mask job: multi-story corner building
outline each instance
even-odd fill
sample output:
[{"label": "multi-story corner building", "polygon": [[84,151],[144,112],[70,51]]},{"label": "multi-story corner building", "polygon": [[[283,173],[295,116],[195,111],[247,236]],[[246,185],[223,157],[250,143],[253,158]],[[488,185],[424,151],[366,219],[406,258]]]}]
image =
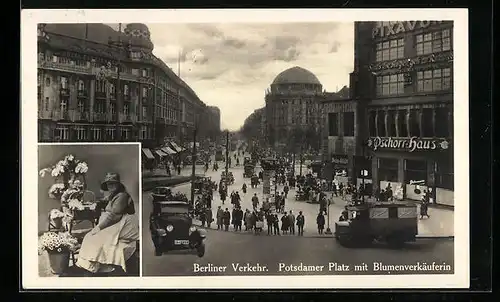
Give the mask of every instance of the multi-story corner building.
[{"label": "multi-story corner building", "polygon": [[320,128],[319,117],[319,111],[324,95],[322,89],[322,85],[316,76],[306,69],[297,66],[288,69],[278,74],[266,92],[265,98],[266,132],[268,143],[277,147],[283,147],[290,146],[290,139],[297,130],[302,133],[303,141],[308,138],[309,146],[302,146],[318,149],[319,145],[315,140],[319,141],[318,133]]},{"label": "multi-story corner building", "polygon": [[152,54],[153,48],[148,27],[143,24],[127,24],[123,33],[114,30],[103,24],[50,24],[38,26],[38,134],[40,142],[68,141],[77,142],[124,141],[138,141],[151,148],[162,144],[167,140],[173,140],[182,143],[191,141],[195,123],[198,123],[201,137],[212,131],[220,130],[211,120],[220,119],[220,112],[215,118],[213,111],[199,99],[195,92],[162,61]]},{"label": "multi-story corner building", "polygon": [[[355,58],[354,71],[351,75],[351,98],[355,101],[357,114],[364,117],[357,120],[357,156],[371,159],[369,165],[362,163],[354,164],[357,175],[362,170],[370,170],[374,188],[384,189],[389,183],[394,191],[406,198],[419,200],[423,191],[428,188],[431,192],[433,200],[438,203],[453,205],[453,107],[453,23],[446,21],[399,21],[395,22],[355,22]],[[423,185],[420,189],[412,184],[415,181],[422,181]],[[362,156],[365,150],[367,156]]]}]

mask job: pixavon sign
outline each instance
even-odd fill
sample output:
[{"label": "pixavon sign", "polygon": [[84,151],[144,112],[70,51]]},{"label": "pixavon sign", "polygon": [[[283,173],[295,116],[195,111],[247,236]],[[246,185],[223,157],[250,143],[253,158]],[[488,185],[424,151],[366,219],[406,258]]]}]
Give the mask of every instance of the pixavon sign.
[{"label": "pixavon sign", "polygon": [[414,137],[408,138],[379,137],[371,137],[367,142],[368,146],[374,150],[381,149],[403,149],[409,151],[409,152],[420,151],[445,150],[449,148],[449,142],[444,139],[431,139]]},{"label": "pixavon sign", "polygon": [[444,21],[398,21],[396,22],[384,22],[388,24],[386,24],[373,28],[372,33],[372,38],[381,38],[386,37],[397,34],[403,32],[407,32],[422,28],[426,28],[433,24],[440,23]]}]

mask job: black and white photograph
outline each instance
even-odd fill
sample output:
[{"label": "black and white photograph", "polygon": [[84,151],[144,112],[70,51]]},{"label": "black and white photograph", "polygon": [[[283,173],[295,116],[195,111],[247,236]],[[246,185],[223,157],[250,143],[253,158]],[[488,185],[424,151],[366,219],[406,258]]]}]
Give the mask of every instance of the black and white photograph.
[{"label": "black and white photograph", "polygon": [[38,146],[39,171],[38,194],[38,221],[39,239],[38,243],[39,263],[39,276],[44,277],[99,277],[122,276],[139,276],[140,259],[139,220],[139,175],[140,171],[139,144],[44,144]]},{"label": "black and white photograph", "polygon": [[[130,286],[140,288],[346,288],[360,280],[359,287],[464,287],[468,281],[468,138],[467,55],[467,10],[439,10],[315,10],[159,10],[130,12],[91,10],[76,21],[59,14],[55,23],[49,13],[30,15],[31,37],[36,39],[36,54],[30,53],[30,64],[36,64],[37,112],[27,112],[24,121],[31,120],[29,140],[38,147],[38,194],[39,276],[79,276],[138,277]],[[33,280],[31,284],[43,284],[43,280]],[[94,286],[116,286],[111,282]],[[89,217],[78,219],[78,212]]]}]

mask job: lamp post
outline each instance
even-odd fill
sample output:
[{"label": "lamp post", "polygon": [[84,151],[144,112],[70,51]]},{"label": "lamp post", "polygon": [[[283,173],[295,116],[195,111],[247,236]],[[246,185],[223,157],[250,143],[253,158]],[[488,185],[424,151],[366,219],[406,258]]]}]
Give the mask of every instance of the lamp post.
[{"label": "lamp post", "polygon": [[329,235],[333,234],[332,233],[330,226],[330,208],[331,200],[333,197],[333,192],[332,195],[330,199],[328,199],[327,210],[327,228],[325,232],[325,234]]},{"label": "lamp post", "polygon": [[192,164],[191,183],[191,205],[194,206],[194,195],[195,197],[194,190],[194,185],[196,178],[196,173],[195,175],[196,167],[196,163],[197,157],[196,152],[196,143],[198,128],[198,123],[196,120],[195,123],[193,131],[193,138],[192,159]]}]

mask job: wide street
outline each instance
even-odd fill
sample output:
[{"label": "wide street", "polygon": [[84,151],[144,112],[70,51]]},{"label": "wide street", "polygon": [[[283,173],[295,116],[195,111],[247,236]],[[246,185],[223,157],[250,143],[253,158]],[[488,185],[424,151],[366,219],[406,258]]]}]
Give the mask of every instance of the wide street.
[{"label": "wide street", "polygon": [[[155,257],[148,224],[152,204],[149,192],[143,192],[143,225],[142,230],[143,234],[142,267],[144,276],[206,275],[290,274],[373,274],[373,262],[379,262],[386,264],[415,264],[419,262],[453,265],[454,253],[453,239],[436,237],[452,236],[453,224],[451,224],[451,233],[447,222],[453,223],[453,211],[438,209],[430,209],[431,218],[419,221],[419,235],[424,231],[425,238],[418,239],[416,243],[410,244],[401,249],[393,249],[381,244],[365,248],[351,249],[340,246],[333,237],[317,235],[315,219],[319,205],[295,201],[295,193],[292,189],[286,202],[286,209],[294,212],[303,211],[306,218],[304,237],[290,235],[268,236],[266,229],[260,236],[245,232],[235,233],[231,228],[228,232],[214,230],[214,224],[207,230],[206,253],[202,259],[190,252],[177,252]],[[255,192],[262,201],[262,185],[255,189],[250,188],[248,179],[243,179],[243,166],[230,168],[235,178],[235,184],[229,187],[228,193],[234,190],[242,194],[242,209],[251,209],[251,197]],[[336,197],[335,204],[330,207],[330,219],[332,228],[346,202]],[[290,265],[301,265],[306,266],[325,266],[322,271],[306,272],[300,266],[296,272]],[[212,205],[214,212],[219,205],[232,209],[229,200],[223,205],[216,191]],[[217,266],[228,266],[223,272],[205,272],[197,271],[210,264],[210,268]],[[231,264],[244,266],[248,264],[261,266],[252,272],[238,269]],[[174,191],[181,191],[189,197],[190,184],[175,186]],[[350,270],[335,271],[333,262],[350,265]],[[205,174],[218,182],[220,178],[221,168],[217,173],[210,170]],[[353,265],[368,264],[366,271],[354,271]],[[240,189],[245,180],[249,189],[244,196]],[[203,170],[200,165],[197,169],[197,173]],[[332,270],[328,269],[331,261]],[[219,164],[222,169],[224,164]]]}]

